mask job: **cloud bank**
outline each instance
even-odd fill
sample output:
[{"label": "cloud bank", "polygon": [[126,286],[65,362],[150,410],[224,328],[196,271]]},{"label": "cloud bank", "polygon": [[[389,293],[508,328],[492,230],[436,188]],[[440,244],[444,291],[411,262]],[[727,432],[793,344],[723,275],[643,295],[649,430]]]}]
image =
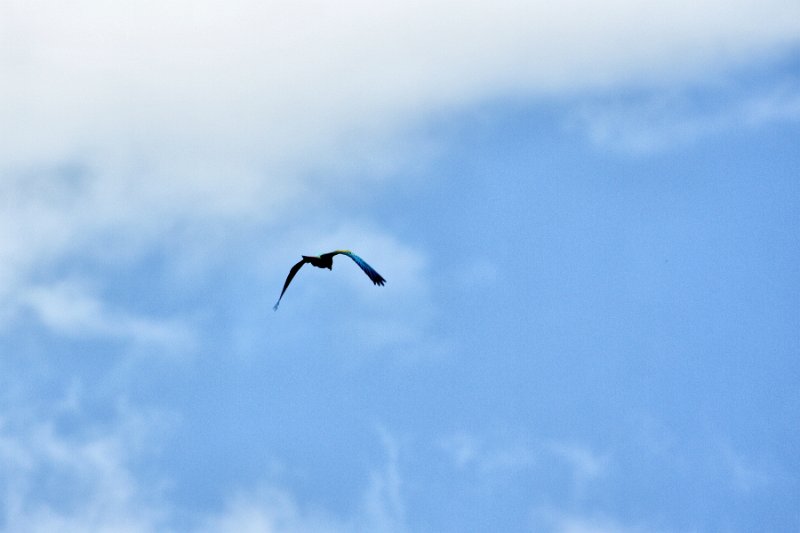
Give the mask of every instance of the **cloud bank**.
[{"label": "cloud bank", "polygon": [[488,6],[482,2],[301,2],[130,2],[73,1],[4,2],[0,32],[0,124],[0,164],[3,205],[0,211],[0,294],[25,277],[33,266],[94,245],[99,237],[113,233],[125,247],[151,242],[182,221],[198,222],[212,216],[266,222],[281,216],[292,203],[319,204],[326,187],[356,185],[360,179],[397,171],[404,165],[397,134],[431,116],[502,96],[555,95],[605,87],[675,82],[748,63],[797,43],[800,32],[800,6],[793,1],[675,2],[652,5],[621,1],[600,3],[578,0],[558,4],[505,1]]}]

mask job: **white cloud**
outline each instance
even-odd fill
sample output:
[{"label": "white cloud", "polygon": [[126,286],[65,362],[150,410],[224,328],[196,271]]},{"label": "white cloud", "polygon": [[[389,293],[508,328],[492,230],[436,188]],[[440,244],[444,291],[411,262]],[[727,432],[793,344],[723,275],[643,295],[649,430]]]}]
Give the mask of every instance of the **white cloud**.
[{"label": "white cloud", "polygon": [[800,37],[800,9],[793,1],[673,2],[652,6],[626,1],[600,3],[581,0],[551,4],[509,1],[487,5],[483,2],[429,2],[342,2],[334,6],[321,2],[258,2],[239,0],[221,6],[210,1],[130,4],[84,0],[77,2],[7,2],[3,68],[6,80],[0,116],[18,127],[4,135],[0,159],[7,162],[58,161],[84,155],[97,162],[137,164],[140,172],[152,168],[181,186],[173,194],[188,193],[218,207],[251,205],[253,192],[268,198],[294,188],[284,179],[271,178],[268,192],[258,170],[293,178],[298,168],[307,170],[336,159],[344,138],[399,126],[433,109],[456,106],[511,91],[549,92],[698,73],[702,70],[747,60]]},{"label": "white cloud", "polygon": [[484,476],[504,475],[513,474],[541,467],[545,459],[550,459],[554,452],[551,446],[521,442],[493,442],[466,432],[458,432],[439,439],[438,446],[451,460],[456,467],[461,470],[470,469]]},{"label": "white cloud", "polygon": [[230,499],[221,512],[207,517],[200,531],[226,533],[242,532],[279,533],[311,532],[316,533],[352,532],[399,533],[407,530],[402,492],[402,481],[399,469],[399,444],[386,430],[380,432],[387,458],[385,465],[371,473],[369,483],[362,495],[359,506],[350,514],[334,514],[312,506],[301,505],[292,494],[276,487],[267,485],[253,492],[243,492]]},{"label": "white cloud", "polygon": [[777,123],[800,121],[800,87],[795,83],[778,82],[774,86],[749,95],[732,95],[718,92],[715,96],[719,101],[702,109],[691,106],[692,96],[676,92],[667,94],[663,92],[649,93],[643,96],[586,105],[572,116],[571,125],[585,131],[591,141],[602,147],[635,154],[648,154],[690,143],[723,131],[737,131],[753,129]]},{"label": "white cloud", "polygon": [[479,457],[480,445],[473,436],[463,433],[457,433],[439,440],[439,446],[450,458],[458,469],[462,469],[474,461]]},{"label": "white cloud", "polygon": [[552,442],[548,447],[552,453],[563,460],[570,466],[573,471],[573,479],[577,485],[581,485],[602,475],[607,468],[609,460],[608,457],[600,455],[589,447],[572,443],[558,442]]},{"label": "white cloud", "polygon": [[387,456],[386,464],[382,470],[375,470],[371,473],[369,486],[363,497],[362,510],[361,514],[356,521],[357,529],[363,531],[399,532],[408,530],[405,524],[405,507],[402,492],[403,485],[399,465],[400,445],[396,438],[385,429],[381,429],[379,433]]},{"label": "white cloud", "polygon": [[199,528],[198,532],[211,533],[337,533],[351,532],[399,533],[407,530],[396,506],[395,498],[396,470],[390,463],[385,472],[374,472],[362,506],[354,515],[342,517],[312,506],[301,505],[293,495],[285,490],[272,486],[267,486],[251,493],[242,493],[230,499],[221,512],[209,516]]},{"label": "white cloud", "polygon": [[607,516],[590,516],[557,512],[550,510],[540,510],[535,513],[537,521],[541,521],[546,527],[545,531],[556,533],[651,533],[664,532],[665,530],[649,525],[631,525]]},{"label": "white cloud", "polygon": [[176,350],[188,347],[192,342],[192,332],[186,325],[174,320],[157,320],[107,308],[103,302],[91,294],[88,288],[77,282],[71,281],[62,281],[50,286],[41,286],[31,287],[21,291],[19,298],[21,307],[31,310],[44,325],[58,333],[70,336],[94,336],[120,338],[141,343],[153,343]]},{"label": "white cloud", "polygon": [[4,495],[0,499],[0,528],[4,531],[46,532],[53,531],[77,532],[84,531],[157,531],[164,515],[162,507],[157,500],[159,488],[151,486],[145,488],[132,472],[130,463],[141,450],[147,433],[159,425],[158,417],[150,418],[122,408],[115,422],[109,425],[98,425],[70,435],[59,429],[58,419],[23,410],[0,420],[0,481]]},{"label": "white cloud", "polygon": [[568,473],[566,477],[574,497],[580,499],[583,493],[589,485],[596,482],[606,474],[610,463],[609,456],[601,454],[589,446],[572,442],[553,440],[549,441],[519,442],[487,442],[487,439],[465,432],[458,432],[439,439],[437,444],[458,470],[477,473],[485,478],[522,474],[533,475],[546,469],[565,469]]},{"label": "white cloud", "polygon": [[[64,400],[52,405],[38,399],[23,408],[7,410],[11,414],[0,417],[0,531],[17,532],[147,532],[185,530],[211,533],[244,532],[279,533],[308,532],[358,532],[397,533],[406,531],[399,460],[400,449],[395,439],[385,431],[380,434],[387,454],[385,463],[373,470],[359,500],[350,512],[340,510],[329,511],[300,498],[266,479],[257,490],[240,490],[236,494],[222,495],[223,507],[218,510],[179,507],[170,497],[168,472],[155,479],[140,468],[142,461],[158,449],[160,436],[169,431],[175,419],[167,414],[156,412],[143,413],[130,408],[122,401],[116,401],[115,415],[107,422],[91,421],[73,427],[72,421],[85,419],[88,413],[82,412],[79,387],[70,387]],[[58,407],[69,405],[67,412]]]},{"label": "white cloud", "polygon": [[346,531],[344,523],[320,511],[301,509],[293,497],[284,491],[273,488],[260,489],[256,494],[242,494],[230,500],[222,512],[209,518],[206,524],[200,527],[198,531],[225,533],[275,533],[312,532],[317,533]]},{"label": "white cloud", "polygon": [[[256,226],[282,217],[292,222],[305,207],[324,207],[329,193],[356,195],[358,179],[372,178],[415,165],[418,154],[401,153],[403,129],[430,116],[505,95],[560,94],[589,88],[680,81],[752,61],[796,43],[800,34],[800,7],[794,0],[669,2],[654,5],[620,0],[602,3],[576,0],[556,4],[516,1],[486,2],[263,2],[236,0],[224,4],[208,1],[135,2],[11,0],[0,6],[0,224],[0,303],[0,313],[8,314],[7,301],[13,287],[29,285],[29,275],[71,254],[126,256],[165,240],[179,225],[214,226],[221,220]],[[775,109],[763,105],[757,112],[768,117]],[[397,338],[408,334],[394,328]]]}]

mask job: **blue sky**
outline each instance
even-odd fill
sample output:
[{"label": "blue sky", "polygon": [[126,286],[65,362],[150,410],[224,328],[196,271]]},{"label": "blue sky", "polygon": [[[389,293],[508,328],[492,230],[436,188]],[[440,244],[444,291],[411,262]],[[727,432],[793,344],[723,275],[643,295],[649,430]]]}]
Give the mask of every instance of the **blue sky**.
[{"label": "blue sky", "polygon": [[[654,7],[626,1],[407,3],[116,2],[6,2],[0,12],[0,531],[392,532],[533,531],[572,533],[800,531],[800,242],[800,6],[792,1],[674,2]],[[271,311],[288,271],[300,255],[352,248],[389,281],[375,288],[353,263],[339,256],[332,271],[301,269],[277,312]]]}]

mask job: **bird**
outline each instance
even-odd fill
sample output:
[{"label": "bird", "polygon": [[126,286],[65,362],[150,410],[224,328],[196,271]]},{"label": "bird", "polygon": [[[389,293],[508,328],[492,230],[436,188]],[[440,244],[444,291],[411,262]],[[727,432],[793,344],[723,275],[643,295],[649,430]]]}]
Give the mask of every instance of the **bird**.
[{"label": "bird", "polygon": [[387,281],[365,261],[360,257],[349,250],[336,250],[331,252],[322,254],[318,256],[309,256],[303,255],[301,260],[292,267],[289,272],[278,300],[272,310],[277,311],[280,302],[289,285],[294,277],[303,265],[308,263],[315,267],[332,270],[333,256],[341,254],[350,257],[366,274],[375,285],[383,286]]}]

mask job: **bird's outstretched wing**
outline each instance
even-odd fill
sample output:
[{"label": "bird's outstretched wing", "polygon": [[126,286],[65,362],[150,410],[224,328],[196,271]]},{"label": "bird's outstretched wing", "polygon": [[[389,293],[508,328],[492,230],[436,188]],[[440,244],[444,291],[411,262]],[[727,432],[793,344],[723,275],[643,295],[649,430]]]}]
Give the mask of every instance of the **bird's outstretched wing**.
[{"label": "bird's outstretched wing", "polygon": [[274,304],[273,310],[276,311],[278,307],[283,295],[296,274],[307,260],[304,258],[293,266],[290,270],[286,280],[279,298],[275,305]]},{"label": "bird's outstretched wing", "polygon": [[386,280],[365,261],[355,254],[348,250],[337,250],[329,254],[333,255],[342,254],[351,258],[367,275],[374,284],[382,286],[386,283]]}]

